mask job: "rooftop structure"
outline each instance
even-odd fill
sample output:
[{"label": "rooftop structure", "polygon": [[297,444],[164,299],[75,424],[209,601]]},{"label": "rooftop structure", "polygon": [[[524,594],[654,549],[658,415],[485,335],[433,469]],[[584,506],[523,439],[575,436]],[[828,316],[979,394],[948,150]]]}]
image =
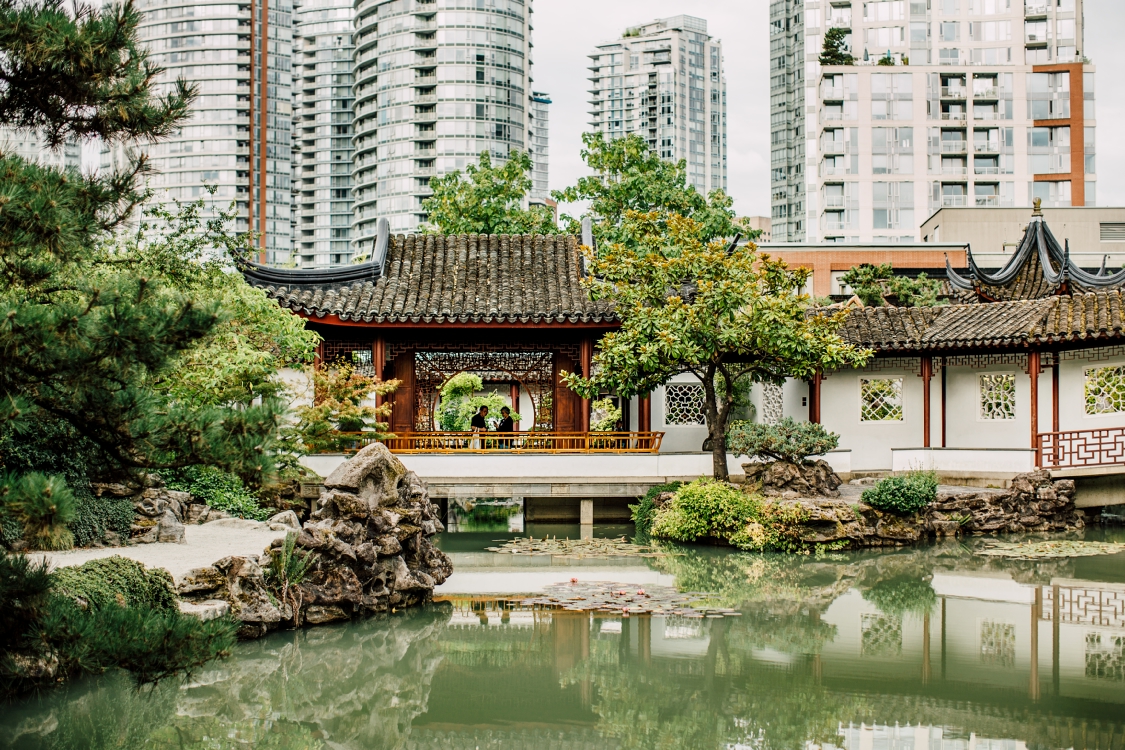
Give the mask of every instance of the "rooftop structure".
[{"label": "rooftop structure", "polygon": [[721,41],[708,35],[706,20],[684,14],[628,28],[621,38],[599,44],[590,56],[590,131],[601,132],[611,139],[636,133],[663,159],[687,161],[687,182],[703,193],[727,187],[726,89]]}]

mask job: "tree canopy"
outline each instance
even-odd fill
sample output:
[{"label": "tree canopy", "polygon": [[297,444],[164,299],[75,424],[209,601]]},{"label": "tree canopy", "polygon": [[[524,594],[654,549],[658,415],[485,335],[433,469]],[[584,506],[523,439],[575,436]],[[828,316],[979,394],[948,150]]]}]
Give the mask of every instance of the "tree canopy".
[{"label": "tree canopy", "polygon": [[834,27],[827,30],[824,36],[823,47],[819,60],[821,65],[851,65],[855,64],[855,59],[848,49],[847,38],[850,32],[846,29]]},{"label": "tree canopy", "polygon": [[[673,214],[688,217],[699,224],[702,238],[706,241],[716,238],[732,238],[739,233],[753,240],[759,232],[744,228],[732,208],[733,200],[721,190],[714,190],[705,196],[687,183],[686,162],[682,160],[673,162],[665,161],[638,135],[632,134],[622,138],[608,139],[601,132],[584,134],[581,156],[593,174],[579,179],[576,185],[551,193],[559,203],[589,202],[589,212],[597,242],[609,244],[633,242],[633,236],[626,227],[626,214],[631,211],[643,213],[658,212],[665,219]],[[580,234],[580,219],[563,215],[563,224],[569,233]]]},{"label": "tree canopy", "polygon": [[478,164],[468,166],[463,174],[459,169],[431,180],[432,195],[424,200],[422,206],[427,213],[428,232],[449,234],[559,234],[552,211],[545,206],[535,205],[524,207],[532,182],[528,175],[533,166],[528,153],[513,150],[505,162],[494,167],[488,151],[481,152]]},{"label": "tree canopy", "polygon": [[623,226],[631,241],[611,244],[597,256],[588,252],[590,293],[596,298],[611,298],[622,327],[603,336],[589,378],[567,373],[566,384],[589,398],[607,390],[624,397],[648,393],[682,371],[692,372],[705,388],[703,408],[713,452],[715,479],[728,479],[725,440],[740,381],[781,383],[786,377],[806,379],[819,371],[862,365],[872,353],[846,344],[837,332],[844,314],[806,316],[806,299],[794,293],[808,275],[806,270],[789,270],[784,263],[758,253],[752,243],[731,248],[721,240],[705,241],[705,230],[699,222],[679,215],[627,212]]},{"label": "tree canopy", "polygon": [[940,283],[923,272],[913,278],[894,274],[891,262],[879,265],[863,264],[853,267],[841,277],[841,282],[849,286],[865,306],[927,307],[941,304],[939,297],[941,290]]}]

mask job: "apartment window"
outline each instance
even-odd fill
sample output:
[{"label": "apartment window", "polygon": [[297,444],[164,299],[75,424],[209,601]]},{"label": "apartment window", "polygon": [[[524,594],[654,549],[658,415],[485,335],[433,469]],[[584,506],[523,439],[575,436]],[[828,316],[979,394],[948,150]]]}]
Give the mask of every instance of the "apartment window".
[{"label": "apartment window", "polygon": [[929,39],[929,23],[923,22],[911,22],[910,27],[910,39],[911,43],[926,43]]},{"label": "apartment window", "polygon": [[914,182],[874,182],[872,186],[873,194],[873,228],[878,229],[894,229],[899,230],[914,229],[913,192]]},{"label": "apartment window", "polygon": [[979,400],[980,408],[979,415],[981,420],[1012,420],[1016,419],[1015,408],[1015,375],[1011,373],[993,373],[979,375]]},{"label": "apartment window", "polygon": [[[860,422],[903,422],[903,401],[902,396],[903,378],[882,379],[874,378],[860,378]],[[1123,403],[1125,403],[1125,389],[1123,389]],[[1125,383],[1125,372],[1121,380]]]},{"label": "apartment window", "polygon": [[959,41],[960,22],[941,22],[939,26],[940,34],[940,40],[944,42],[954,42]]},{"label": "apartment window", "polygon": [[1114,414],[1125,412],[1125,366],[1112,366],[1108,367],[1087,368],[1085,372],[1085,414],[1090,415]]}]

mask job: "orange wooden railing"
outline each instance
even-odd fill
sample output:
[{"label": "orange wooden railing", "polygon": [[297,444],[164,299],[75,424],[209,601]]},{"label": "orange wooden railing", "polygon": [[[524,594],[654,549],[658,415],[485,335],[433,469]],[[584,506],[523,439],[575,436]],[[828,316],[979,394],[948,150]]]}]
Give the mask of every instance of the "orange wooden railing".
[{"label": "orange wooden railing", "polygon": [[[581,453],[658,453],[664,432],[518,432],[506,433],[438,432],[396,433],[394,437],[383,437],[381,441],[394,453],[525,453],[548,454]],[[353,452],[376,440],[373,433],[342,433],[336,433],[345,453]]]},{"label": "orange wooden railing", "polygon": [[1037,437],[1038,465],[1045,468],[1070,468],[1104,466],[1125,464],[1125,428],[1117,427],[1108,427],[1099,429],[1040,433]]}]

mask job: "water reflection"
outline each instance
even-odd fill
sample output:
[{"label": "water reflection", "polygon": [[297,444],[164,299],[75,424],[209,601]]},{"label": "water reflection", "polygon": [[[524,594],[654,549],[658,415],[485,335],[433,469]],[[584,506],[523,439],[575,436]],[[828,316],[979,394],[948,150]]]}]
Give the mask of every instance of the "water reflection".
[{"label": "water reflection", "polygon": [[[1000,750],[1090,748],[1117,750],[1125,741],[1125,563],[1121,556],[1044,562],[975,557],[968,545],[952,544],[908,551],[839,555],[820,559],[731,554],[705,549],[655,560],[591,561],[514,560],[480,551],[496,534],[485,534],[476,548],[462,534],[453,553],[462,585],[430,609],[344,626],[284,634],[240,646],[234,658],[200,675],[193,683],[137,694],[118,679],[91,680],[0,711],[0,746],[25,748],[175,747],[180,748],[717,748],[736,747],[835,750]],[[620,617],[524,608],[516,595],[540,578],[554,582],[580,576],[623,581],[653,577],[701,592],[743,613],[737,618]]]}]

